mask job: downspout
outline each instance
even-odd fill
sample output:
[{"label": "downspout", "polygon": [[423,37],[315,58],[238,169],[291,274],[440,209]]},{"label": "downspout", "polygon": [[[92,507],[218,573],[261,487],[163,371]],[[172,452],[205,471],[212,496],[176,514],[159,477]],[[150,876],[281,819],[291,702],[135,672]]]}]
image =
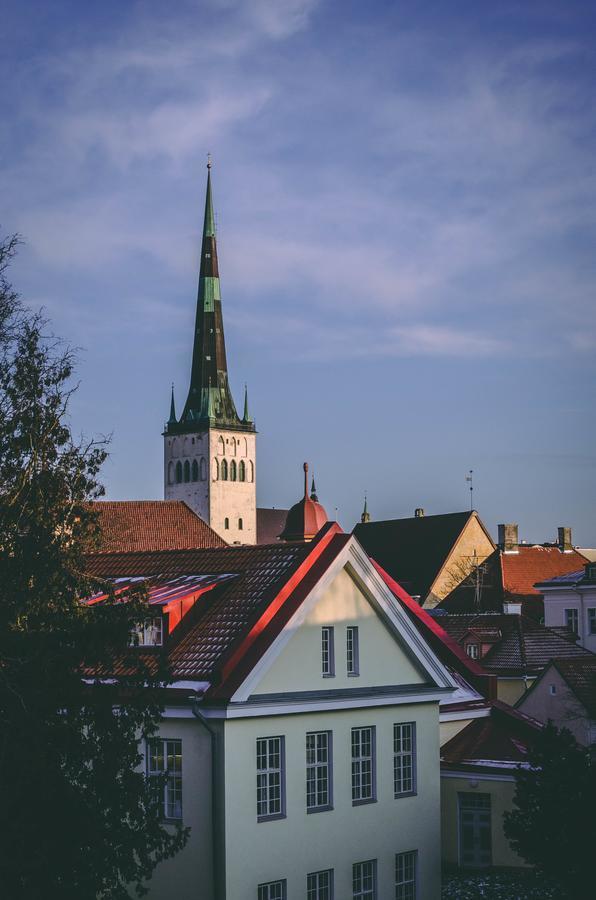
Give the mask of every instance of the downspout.
[{"label": "downspout", "polygon": [[195,699],[191,707],[193,713],[208,733],[211,740],[211,804],[212,826],[212,861],[214,900],[223,900],[219,876],[219,859],[217,849],[217,841],[219,834],[216,824],[219,817],[217,798],[216,764],[217,756],[217,734],[204,716],[199,707],[198,703]]}]

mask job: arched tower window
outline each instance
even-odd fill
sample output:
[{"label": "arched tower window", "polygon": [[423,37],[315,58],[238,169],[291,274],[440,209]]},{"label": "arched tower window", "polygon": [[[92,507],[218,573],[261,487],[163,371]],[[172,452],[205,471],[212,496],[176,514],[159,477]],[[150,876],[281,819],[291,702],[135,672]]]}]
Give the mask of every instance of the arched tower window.
[{"label": "arched tower window", "polygon": [[171,454],[174,458],[178,457],[180,452],[179,447],[179,443],[178,441],[175,437],[172,442],[171,449]]},{"label": "arched tower window", "polygon": [[183,443],[183,456],[188,456],[190,453],[190,441],[188,437],[185,437]]},{"label": "arched tower window", "polygon": [[238,528],[239,530],[243,530],[243,520],[244,519],[240,518],[238,520]]},{"label": "arched tower window", "polygon": [[194,459],[192,463],[192,481],[194,482],[198,481],[199,475],[199,467],[198,463],[196,459]]},{"label": "arched tower window", "polygon": [[246,465],[244,460],[241,460],[239,464],[239,469],[238,480],[241,482],[245,482],[246,478]]},{"label": "arched tower window", "polygon": [[241,456],[246,457],[247,455],[247,441],[246,437],[242,437],[240,440],[240,452]]},{"label": "arched tower window", "polygon": [[225,458],[221,461],[220,468],[220,476],[221,480],[228,480],[228,466],[227,461]]},{"label": "arched tower window", "polygon": [[176,483],[178,484],[182,482],[182,464],[179,460],[176,464]]},{"label": "arched tower window", "polygon": [[187,459],[184,463],[184,482],[187,483],[190,481],[190,463]]},{"label": "arched tower window", "polygon": [[169,485],[174,483],[175,475],[175,467],[173,461],[170,461],[168,465],[168,481]]},{"label": "arched tower window", "polygon": [[230,455],[235,456],[236,454],[236,440],[233,436],[230,440],[229,448],[230,452]]},{"label": "arched tower window", "polygon": [[201,481],[205,481],[207,476],[206,469],[206,462],[204,457],[201,457],[199,467],[199,477]]},{"label": "arched tower window", "polygon": [[216,481],[219,479],[219,463],[216,457],[213,460],[213,480]]},{"label": "arched tower window", "polygon": [[236,481],[237,479],[237,465],[235,460],[232,460],[230,464],[230,480],[232,481]]},{"label": "arched tower window", "polygon": [[225,445],[223,437],[220,436],[217,443],[217,449],[218,455],[223,456],[225,453]]},{"label": "arched tower window", "polygon": [[254,463],[251,461],[249,461],[248,466],[249,466],[248,473],[249,477],[248,478],[249,482],[254,482]]},{"label": "arched tower window", "polygon": [[224,527],[227,531],[229,528],[229,518],[227,517],[225,517],[224,522]]}]

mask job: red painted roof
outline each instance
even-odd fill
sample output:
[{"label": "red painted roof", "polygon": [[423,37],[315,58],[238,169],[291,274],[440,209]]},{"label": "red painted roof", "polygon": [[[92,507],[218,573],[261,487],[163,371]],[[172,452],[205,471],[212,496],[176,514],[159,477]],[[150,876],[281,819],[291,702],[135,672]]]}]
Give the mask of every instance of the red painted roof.
[{"label": "red painted roof", "polygon": [[500,559],[504,600],[522,598],[533,595],[538,597],[540,592],[534,586],[537,582],[544,581],[556,576],[576,571],[582,568],[586,560],[581,554],[574,550],[567,552],[562,552],[557,546],[530,546],[518,545],[518,552],[512,553],[500,552]]},{"label": "red painted roof", "polygon": [[182,501],[99,501],[91,504],[92,509],[99,514],[99,523],[102,534],[99,553],[124,553],[227,546],[226,542]]},{"label": "red painted roof", "polygon": [[499,701],[493,701],[491,705],[491,713],[489,717],[476,718],[458,733],[441,748],[441,767],[449,769],[470,768],[480,765],[481,768],[491,769],[495,768],[495,763],[510,764],[510,768],[526,761],[528,749],[543,726],[535,720]]}]

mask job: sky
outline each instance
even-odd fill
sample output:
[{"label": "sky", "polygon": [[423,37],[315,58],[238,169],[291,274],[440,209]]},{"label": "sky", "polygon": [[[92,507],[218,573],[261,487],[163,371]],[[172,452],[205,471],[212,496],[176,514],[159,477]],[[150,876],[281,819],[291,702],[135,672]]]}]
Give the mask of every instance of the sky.
[{"label": "sky", "polygon": [[245,381],[258,430],[257,504],[287,508],[301,496],[302,461],[309,460],[327,513],[350,529],[360,516],[365,492],[373,519],[458,511],[469,507],[468,470],[474,471],[474,505],[495,537],[497,522],[519,522],[521,540],[554,541],[558,525],[571,525],[575,544],[596,547],[596,6],[589,0],[449,0],[183,0],[164,2],[0,0],[4,40],[0,62],[0,224],[3,234],[20,232],[24,242],[11,273],[14,284],[31,307],[44,309],[54,332],[78,350],[78,388],[70,418],[75,434],[112,436],[103,478],[110,500],[163,497],[162,431],[173,381],[178,410],[184,405],[190,371],[207,156],[210,151],[229,372],[238,406]]}]

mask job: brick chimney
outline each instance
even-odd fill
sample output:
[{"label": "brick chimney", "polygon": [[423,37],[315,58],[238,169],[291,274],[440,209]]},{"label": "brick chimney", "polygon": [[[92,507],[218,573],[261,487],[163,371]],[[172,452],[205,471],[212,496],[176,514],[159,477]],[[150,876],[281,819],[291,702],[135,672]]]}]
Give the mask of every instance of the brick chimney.
[{"label": "brick chimney", "polygon": [[416,508],[414,513],[415,517],[416,518],[420,518],[424,517],[425,513],[423,508]]},{"label": "brick chimney", "polygon": [[518,553],[518,524],[514,523],[507,524],[498,524],[498,545],[500,549],[506,553]]},{"label": "brick chimney", "polygon": [[574,548],[572,544],[572,531],[570,527],[558,527],[558,545],[561,552],[572,552]]}]

